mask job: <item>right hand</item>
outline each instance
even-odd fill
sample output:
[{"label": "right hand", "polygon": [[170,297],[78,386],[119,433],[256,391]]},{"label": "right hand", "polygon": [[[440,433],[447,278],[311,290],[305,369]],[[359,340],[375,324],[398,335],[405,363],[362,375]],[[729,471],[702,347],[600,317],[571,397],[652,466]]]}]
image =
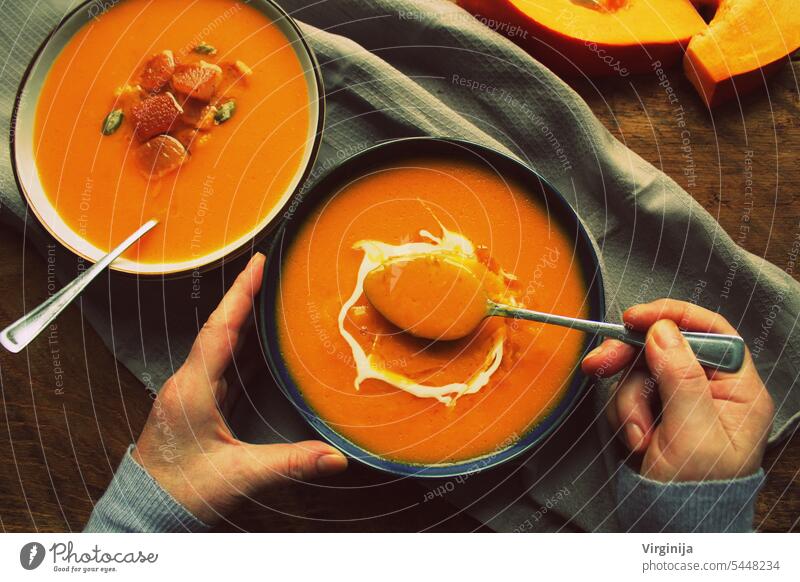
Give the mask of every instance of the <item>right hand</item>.
[{"label": "right hand", "polygon": [[774,411],[773,402],[758,374],[749,351],[740,372],[732,373],[703,369],[677,326],[690,331],[736,334],[736,330],[720,315],[690,303],[662,298],[652,303],[630,307],[622,318],[632,328],[648,332],[644,352],[647,369],[631,365],[637,353],[636,348],[615,340],[607,340],[585,358],[582,367],[585,373],[610,376],[626,368],[606,409],[614,431],[621,432],[630,451],[641,456],[641,475],[662,482],[681,481],[724,480],[753,474],[761,463]]}]

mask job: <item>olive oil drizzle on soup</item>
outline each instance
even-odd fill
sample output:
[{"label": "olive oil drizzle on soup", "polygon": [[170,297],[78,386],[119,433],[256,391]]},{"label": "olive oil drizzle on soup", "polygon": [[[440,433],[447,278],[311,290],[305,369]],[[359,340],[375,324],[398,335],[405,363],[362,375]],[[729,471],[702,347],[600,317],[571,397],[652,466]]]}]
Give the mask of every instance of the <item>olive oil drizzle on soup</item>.
[{"label": "olive oil drizzle on soup", "polygon": [[573,330],[499,318],[486,319],[475,333],[460,340],[432,342],[411,336],[388,323],[362,295],[348,310],[344,327],[367,351],[379,352],[382,367],[431,386],[466,381],[483,365],[499,330],[505,333],[502,362],[487,384],[476,392],[455,398],[420,397],[374,377],[356,385],[356,361],[338,327],[337,316],[353,291],[364,255],[364,241],[381,241],[391,246],[426,240],[421,231],[440,238],[444,228],[471,241],[482,263],[517,277],[509,289],[521,306],[586,318],[586,285],[570,238],[548,217],[546,209],[519,183],[504,180],[486,167],[464,161],[438,157],[406,160],[353,180],[310,216],[284,257],[277,309],[280,348],[291,375],[311,407],[340,434],[376,455],[403,462],[433,464],[459,462],[489,454],[512,444],[530,430],[559,400],[569,384],[583,349],[584,335]]},{"label": "olive oil drizzle on soup", "polygon": [[[35,128],[36,164],[46,193],[65,222],[85,239],[104,251],[114,247],[150,217],[161,223],[124,256],[145,263],[178,263],[197,260],[241,239],[260,225],[282,199],[304,159],[309,125],[309,96],[301,64],[284,33],[257,9],[235,0],[157,0],[123,0],[83,27],[61,52],[48,75],[39,99]],[[205,126],[195,137],[180,133],[178,123],[163,123],[176,106]],[[131,86],[141,88],[141,99],[158,98],[137,114],[127,102]],[[174,77],[160,86],[152,67],[169,65],[166,53],[175,60]],[[241,80],[225,84],[238,69]]]}]

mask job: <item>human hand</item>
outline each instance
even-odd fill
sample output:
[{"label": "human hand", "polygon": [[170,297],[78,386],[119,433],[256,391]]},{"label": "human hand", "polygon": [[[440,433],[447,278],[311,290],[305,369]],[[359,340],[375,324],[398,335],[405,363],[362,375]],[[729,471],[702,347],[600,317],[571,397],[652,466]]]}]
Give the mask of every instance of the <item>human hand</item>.
[{"label": "human hand", "polygon": [[[608,404],[607,412],[613,428],[624,435],[624,440],[631,452],[641,455],[641,475],[657,481],[693,481],[727,479],[750,475],[760,467],[774,411],[772,400],[760,378],[748,349],[741,371],[734,373],[706,370],[700,365],[677,326],[690,331],[736,334],[736,330],[720,315],[693,304],[669,299],[661,299],[651,303],[632,307],[624,313],[623,320],[633,328],[648,332],[644,354],[648,370],[631,365],[637,353],[636,348],[615,340],[607,340],[585,358],[582,367],[586,374],[610,376],[626,368]],[[660,414],[655,414],[660,399]]]},{"label": "human hand", "polygon": [[292,480],[305,480],[340,472],[346,468],[347,460],[338,450],[317,440],[291,444],[253,445],[234,439],[219,410],[226,398],[227,388],[224,373],[230,364],[253,306],[253,297],[260,287],[265,257],[258,252],[250,261],[200,331],[185,364],[163,385],[132,455],[166,491],[204,523],[211,524],[233,508],[239,500],[263,488]]}]

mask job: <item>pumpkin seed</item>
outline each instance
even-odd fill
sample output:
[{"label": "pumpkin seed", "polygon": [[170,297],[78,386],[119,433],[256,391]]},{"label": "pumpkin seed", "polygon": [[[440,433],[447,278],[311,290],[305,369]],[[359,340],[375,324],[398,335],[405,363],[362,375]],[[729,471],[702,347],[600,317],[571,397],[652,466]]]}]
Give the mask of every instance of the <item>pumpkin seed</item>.
[{"label": "pumpkin seed", "polygon": [[236,109],[235,101],[230,100],[225,103],[219,106],[214,116],[214,120],[216,124],[221,124],[225,122],[230,119],[233,115]]},{"label": "pumpkin seed", "polygon": [[115,109],[108,114],[105,119],[102,126],[102,134],[107,136],[115,133],[122,123],[124,118],[124,114],[122,109]]},{"label": "pumpkin seed", "polygon": [[193,52],[200,54],[209,55],[217,54],[217,49],[213,46],[204,42],[200,43],[193,48]]}]

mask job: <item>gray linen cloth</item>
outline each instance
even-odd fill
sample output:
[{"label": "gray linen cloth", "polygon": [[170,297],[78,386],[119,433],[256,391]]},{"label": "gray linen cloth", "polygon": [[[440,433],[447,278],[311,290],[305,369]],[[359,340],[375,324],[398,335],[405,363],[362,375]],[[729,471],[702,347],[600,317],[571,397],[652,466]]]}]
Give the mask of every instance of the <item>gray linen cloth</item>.
[{"label": "gray linen cloth", "polygon": [[[565,195],[589,229],[602,256],[609,317],[615,320],[625,306],[665,296],[693,301],[724,314],[752,346],[760,372],[775,399],[778,411],[771,439],[773,443],[787,434],[799,416],[800,394],[798,390],[800,287],[785,271],[739,248],[712,217],[672,180],[613,138],[574,91],[524,52],[445,0],[286,0],[281,3],[302,25],[322,65],[329,109],[323,144],[311,181],[347,155],[387,138],[421,135],[452,136],[471,140],[515,154],[542,174]],[[613,531],[619,528],[614,514],[613,475],[623,455],[607,429],[600,411],[608,389],[602,381],[551,438],[521,461],[496,470],[441,483],[430,483],[423,499],[441,495],[498,531],[590,530]],[[141,282],[113,275],[95,284],[81,301],[83,312],[119,360],[149,387],[156,390],[184,359],[196,331],[242,264],[239,260],[203,276],[200,297],[192,294],[192,281]],[[75,2],[44,0],[33,4],[5,3],[0,31],[2,68],[0,72],[1,130],[7,136],[14,95],[23,72],[37,46]],[[236,370],[246,388],[230,418],[239,437],[260,442],[307,437],[309,432],[264,373],[263,363],[254,358]],[[76,275],[76,259],[57,247],[24,207],[12,176],[7,142],[3,138],[0,180],[2,223],[21,230],[38,249],[52,256],[61,280]]]}]

